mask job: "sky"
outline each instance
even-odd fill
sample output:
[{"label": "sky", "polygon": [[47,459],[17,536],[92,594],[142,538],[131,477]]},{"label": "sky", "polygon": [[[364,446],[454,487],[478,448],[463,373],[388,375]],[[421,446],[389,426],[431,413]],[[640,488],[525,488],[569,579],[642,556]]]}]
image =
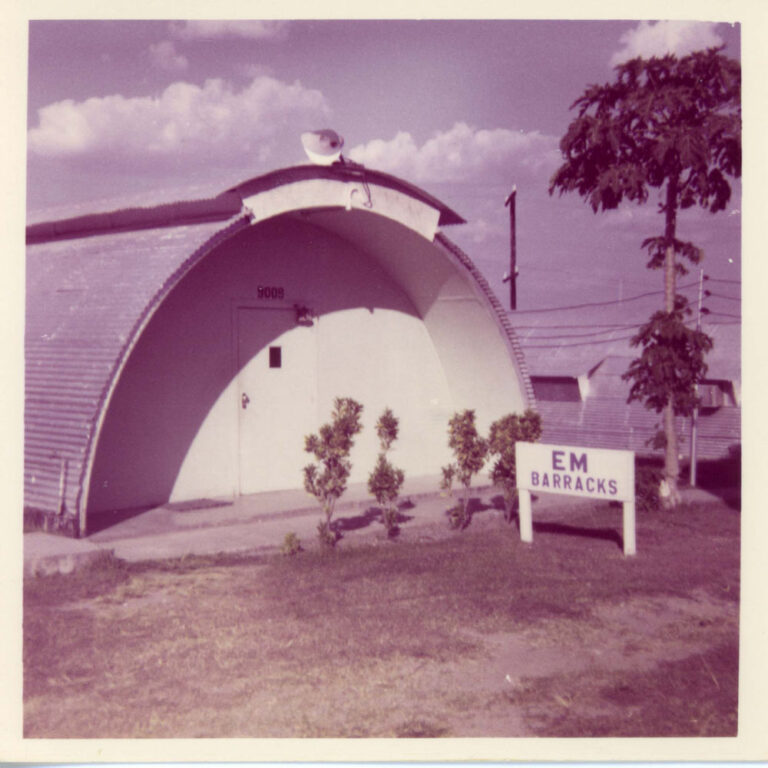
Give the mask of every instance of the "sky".
[{"label": "sky", "polygon": [[[723,44],[727,55],[740,59],[740,25],[702,21],[543,21],[499,19],[451,21],[171,20],[31,21],[28,30],[27,219],[31,222],[118,207],[214,195],[235,184],[274,169],[307,162],[299,138],[303,131],[330,126],[344,137],[344,157],[415,183],[457,211],[468,223],[447,228],[446,234],[473,258],[506,306],[509,292],[501,277],[509,269],[509,215],[504,203],[514,185],[517,191],[518,318],[541,323],[540,309],[610,301],[607,319],[641,322],[662,303],[659,295],[619,304],[641,293],[662,290],[662,273],[648,270],[640,242],[663,231],[654,191],[645,206],[624,203],[618,210],[596,215],[578,195],[549,196],[549,179],[562,160],[558,144],[574,114],[569,108],[589,84],[612,81],[615,65],[635,56],[678,54]],[[728,209],[715,215],[694,208],[680,214],[679,233],[705,249],[703,267],[725,298],[708,300],[723,323],[738,322],[741,270],[741,183],[736,182]],[[695,297],[698,269],[680,283]]]}]

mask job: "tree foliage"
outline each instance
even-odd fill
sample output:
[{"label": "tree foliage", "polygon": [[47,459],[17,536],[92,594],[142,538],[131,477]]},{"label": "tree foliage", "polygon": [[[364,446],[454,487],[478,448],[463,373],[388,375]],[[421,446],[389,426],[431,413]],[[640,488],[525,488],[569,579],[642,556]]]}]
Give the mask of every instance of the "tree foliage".
[{"label": "tree foliage", "polygon": [[515,444],[520,441],[525,442],[535,442],[540,439],[542,432],[542,424],[540,414],[528,408],[522,415],[509,414],[492,423],[490,428],[488,444],[491,456],[495,458],[490,474],[491,481],[501,489],[505,499],[506,517],[510,518],[517,496],[517,487],[515,453]]},{"label": "tree foliage", "polygon": [[[741,64],[722,55],[722,49],[714,48],[677,59],[673,55],[646,60],[637,58],[618,66],[615,83],[590,86],[571,108],[579,111],[559,145],[565,161],[550,180],[550,193],[575,191],[587,200],[594,211],[614,209],[625,199],[642,204],[648,200],[650,189],[667,185],[672,194],[660,204],[660,211],[668,215],[698,205],[714,213],[725,208],[732,192],[726,177],[741,176]],[[649,268],[663,267],[668,248],[697,264],[703,253],[694,243],[677,240],[674,231],[644,240],[642,247],[650,252]]]},{"label": "tree foliage", "polygon": [[674,414],[689,412],[695,399],[695,386],[704,373],[703,355],[713,345],[708,336],[685,326],[680,300],[675,291],[676,276],[687,271],[685,263],[699,264],[704,252],[696,244],[677,238],[677,213],[696,205],[713,213],[726,209],[731,193],[729,180],[741,176],[741,71],[739,62],[726,57],[718,47],[681,57],[637,58],[617,66],[615,82],[590,86],[572,106],[578,113],[559,144],[565,161],[550,180],[550,193],[578,192],[596,212],[614,209],[624,200],[644,204],[654,188],[660,191],[659,211],[664,217],[664,233],[646,238],[641,247],[648,252],[648,268],[665,270],[665,304],[637,334],[632,343],[644,349],[626,373],[633,382],[629,398],[642,400],[648,408],[663,410],[666,441],[665,477],[671,489],[671,504],[678,502],[677,479],[679,472]]},{"label": "tree foliage", "polygon": [[443,478],[442,487],[450,490],[455,479],[463,485],[465,490],[464,497],[459,499],[459,504],[451,518],[452,526],[463,529],[469,522],[469,490],[473,475],[479,472],[484,465],[488,451],[488,442],[477,433],[474,410],[466,410],[455,414],[450,420],[448,430],[449,444],[456,461],[442,468]]},{"label": "tree foliage", "polygon": [[676,415],[689,416],[699,400],[691,383],[700,381],[706,373],[705,354],[713,347],[712,338],[699,330],[689,328],[684,321],[684,315],[691,313],[684,297],[678,296],[673,312],[657,311],[631,340],[632,346],[642,346],[641,355],[631,363],[628,370],[621,378],[633,381],[627,401],[639,400],[657,412],[662,412],[669,402]]},{"label": "tree foliage", "polygon": [[349,456],[354,443],[354,437],[362,430],[361,415],[364,407],[351,398],[335,398],[331,422],[323,425],[317,434],[308,435],[305,439],[305,451],[314,454],[317,463],[310,464],[304,467],[304,488],[311,494],[317,498],[321,505],[325,518],[317,527],[322,542],[331,545],[336,543],[336,536],[331,527],[331,520],[336,502],[345,492],[352,465]]},{"label": "tree foliage", "polygon": [[387,407],[380,417],[376,425],[376,430],[380,443],[381,449],[375,466],[368,479],[368,492],[375,497],[381,508],[383,521],[389,535],[393,536],[397,531],[398,514],[397,501],[404,479],[404,472],[391,464],[387,457],[387,453],[398,436],[399,422],[391,410]]}]

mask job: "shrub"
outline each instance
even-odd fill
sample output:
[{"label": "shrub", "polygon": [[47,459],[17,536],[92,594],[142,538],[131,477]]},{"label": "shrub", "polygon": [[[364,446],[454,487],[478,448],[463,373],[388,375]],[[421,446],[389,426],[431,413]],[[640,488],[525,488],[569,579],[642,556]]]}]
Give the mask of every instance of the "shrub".
[{"label": "shrub", "polygon": [[448,511],[451,528],[463,529],[468,526],[471,518],[469,510],[469,492],[472,476],[482,470],[488,451],[488,443],[478,434],[475,424],[475,412],[471,409],[456,414],[450,419],[448,428],[449,446],[453,451],[455,459],[453,463],[442,468],[443,477],[441,487],[451,492],[453,483],[456,478],[465,488],[464,496],[459,498],[458,503]]},{"label": "shrub", "polygon": [[638,464],[636,461],[635,472],[635,502],[637,511],[651,511],[657,509],[661,506],[660,485],[663,478],[663,474],[660,468],[645,464]]},{"label": "shrub", "polygon": [[490,473],[491,481],[501,489],[505,502],[505,519],[510,520],[517,500],[517,490],[515,456],[515,442],[537,442],[540,438],[542,433],[541,416],[531,409],[527,409],[521,416],[510,414],[499,419],[491,425],[488,443],[490,454],[496,458]]},{"label": "shrub", "polygon": [[388,407],[377,421],[376,430],[380,441],[381,449],[376,464],[368,479],[368,492],[375,497],[381,509],[382,521],[386,528],[389,536],[395,536],[398,530],[398,516],[397,499],[404,480],[404,472],[400,469],[395,468],[388,460],[386,455],[398,435],[399,421]]},{"label": "shrub", "polygon": [[292,556],[303,550],[300,540],[295,532],[287,532],[285,535],[281,551],[285,556]]},{"label": "shrub", "polygon": [[333,548],[341,537],[340,533],[334,529],[330,522],[322,519],[317,526],[318,535],[321,545],[328,548]]},{"label": "shrub", "polygon": [[317,528],[322,545],[334,546],[339,537],[332,526],[332,517],[336,503],[345,491],[352,466],[348,456],[354,444],[354,436],[362,430],[360,417],[364,407],[351,398],[335,398],[331,422],[323,425],[317,434],[308,435],[305,439],[305,451],[314,454],[317,463],[310,464],[304,467],[304,488],[320,502],[325,519],[320,522]]}]

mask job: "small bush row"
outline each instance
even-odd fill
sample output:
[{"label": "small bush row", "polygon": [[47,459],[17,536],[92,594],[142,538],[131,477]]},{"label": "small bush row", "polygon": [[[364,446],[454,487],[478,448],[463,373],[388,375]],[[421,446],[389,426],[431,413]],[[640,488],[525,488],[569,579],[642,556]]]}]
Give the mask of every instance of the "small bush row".
[{"label": "small bush row", "polygon": [[465,529],[470,522],[469,493],[472,477],[480,471],[489,459],[493,462],[490,473],[490,480],[502,490],[505,502],[505,519],[511,519],[517,497],[517,481],[515,459],[515,443],[520,442],[537,442],[542,434],[541,416],[530,408],[521,415],[509,414],[492,423],[488,439],[481,437],[476,428],[474,410],[468,409],[453,416],[448,423],[449,446],[454,453],[455,461],[442,468],[442,487],[451,493],[454,481],[458,480],[464,488],[464,493],[448,512],[449,525],[457,529]]},{"label": "small bush row", "polygon": [[[304,467],[304,488],[320,502],[324,515],[318,526],[318,533],[321,543],[328,547],[334,547],[340,535],[332,526],[332,518],[336,503],[346,489],[352,465],[349,456],[354,443],[354,438],[362,429],[361,417],[363,406],[350,397],[335,399],[330,422],[321,426],[317,434],[311,434],[305,438],[305,450],[315,456],[315,462]],[[377,462],[368,479],[368,491],[376,500],[381,510],[382,520],[390,536],[396,535],[398,528],[398,512],[397,501],[404,479],[404,471],[391,465],[387,454],[398,436],[399,422],[390,409],[386,408],[375,425],[380,444],[380,451]]]},{"label": "small bush row", "polygon": [[[478,433],[474,410],[469,409],[453,414],[448,425],[448,443],[455,460],[442,468],[441,487],[452,496],[454,484],[458,484],[464,489],[447,513],[449,525],[458,531],[466,528],[471,520],[470,491],[472,479],[488,463],[492,461],[489,476],[493,484],[501,490],[504,498],[504,516],[509,522],[514,514],[518,499],[515,457],[516,442],[537,442],[542,434],[541,416],[530,408],[522,414],[509,414],[492,422],[487,439]],[[305,439],[305,450],[314,455],[315,462],[303,468],[305,489],[319,501],[324,515],[318,526],[318,535],[323,546],[333,547],[341,536],[331,523],[337,501],[345,492],[352,465],[349,457],[356,435],[361,431],[363,406],[350,397],[335,399],[330,422],[321,426],[317,434],[308,435]],[[405,478],[403,470],[393,466],[387,456],[399,433],[399,420],[387,407],[377,421],[376,430],[380,445],[377,461],[368,478],[368,491],[375,498],[381,512],[381,519],[389,536],[395,536],[399,529],[398,499]],[[659,492],[661,473],[658,468],[638,463],[636,467],[636,504],[639,511],[656,509],[661,505]],[[294,554],[301,550],[298,540],[293,538],[284,545],[285,554]]]},{"label": "small bush row", "polygon": [[[470,522],[469,490],[473,476],[479,472],[489,458],[494,461],[490,475],[492,481],[501,488],[505,498],[506,518],[511,517],[516,496],[515,445],[517,441],[537,441],[541,435],[541,417],[529,408],[523,415],[510,414],[492,423],[488,440],[477,433],[474,410],[467,410],[455,414],[448,423],[448,443],[454,455],[454,462],[442,468],[443,477],[441,487],[451,492],[454,481],[460,483],[465,489],[455,506],[449,510],[449,522],[452,527],[463,530]],[[318,432],[305,437],[305,450],[314,456],[315,461],[303,468],[304,488],[319,501],[324,516],[318,526],[319,539],[324,546],[334,547],[340,537],[332,523],[335,506],[346,489],[352,466],[349,456],[356,436],[361,431],[363,406],[351,398],[335,398],[330,422],[321,426]],[[404,480],[404,471],[393,466],[387,455],[399,434],[399,421],[387,407],[377,421],[376,430],[380,445],[377,461],[368,478],[368,491],[376,500],[381,511],[382,521],[389,535],[394,537],[398,530],[398,499]],[[286,551],[297,552],[295,546],[286,545]]]}]

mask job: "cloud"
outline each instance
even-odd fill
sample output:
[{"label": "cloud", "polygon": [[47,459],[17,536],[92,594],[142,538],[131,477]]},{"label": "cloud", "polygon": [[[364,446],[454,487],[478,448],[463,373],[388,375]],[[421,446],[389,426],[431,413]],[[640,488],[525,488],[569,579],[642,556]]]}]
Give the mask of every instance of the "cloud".
[{"label": "cloud", "polygon": [[480,217],[472,219],[462,226],[462,233],[465,238],[470,240],[474,244],[482,244],[494,238],[504,237],[508,237],[508,228],[503,225],[507,223],[507,218],[503,214],[498,217],[496,221],[490,223],[487,219]]},{"label": "cloud", "polygon": [[189,62],[185,55],[176,52],[174,41],[164,41],[149,46],[149,53],[151,62],[160,69],[173,72],[178,72],[186,70],[189,66]]},{"label": "cloud", "polygon": [[330,110],[321,92],[304,88],[299,81],[289,84],[267,76],[254,78],[247,87],[237,91],[221,79],[209,79],[201,86],[183,82],[173,83],[158,96],[127,98],[117,95],[77,102],[69,100],[54,103],[38,110],[39,124],[28,131],[28,148],[33,155],[60,158],[105,158],[107,162],[117,163],[121,161],[153,165],[192,157],[197,163],[212,162],[263,161],[272,154],[277,143],[286,134],[299,133],[299,129],[326,119]]},{"label": "cloud", "polygon": [[611,67],[637,57],[649,58],[655,56],[661,56],[671,53],[681,57],[694,51],[722,45],[724,41],[716,32],[716,24],[711,22],[667,21],[650,22],[642,21],[636,27],[624,33],[619,40],[623,47],[611,57]]},{"label": "cloud", "polygon": [[225,37],[239,37],[253,39],[284,39],[287,35],[288,22],[276,20],[237,21],[211,20],[189,20],[191,21],[171,22],[169,26],[172,34],[177,38],[186,40],[201,39],[209,39]]},{"label": "cloud", "polygon": [[273,68],[267,65],[253,63],[251,62],[235,66],[237,74],[249,80],[264,76],[273,76],[274,72]]},{"label": "cloud", "polygon": [[376,169],[386,171],[420,182],[438,183],[486,180],[490,183],[514,183],[521,173],[539,175],[546,180],[560,159],[557,139],[535,131],[527,132],[504,129],[478,129],[463,123],[456,123],[450,130],[439,132],[419,147],[409,132],[400,132],[390,141],[377,139],[356,147],[349,152],[350,159]]}]

